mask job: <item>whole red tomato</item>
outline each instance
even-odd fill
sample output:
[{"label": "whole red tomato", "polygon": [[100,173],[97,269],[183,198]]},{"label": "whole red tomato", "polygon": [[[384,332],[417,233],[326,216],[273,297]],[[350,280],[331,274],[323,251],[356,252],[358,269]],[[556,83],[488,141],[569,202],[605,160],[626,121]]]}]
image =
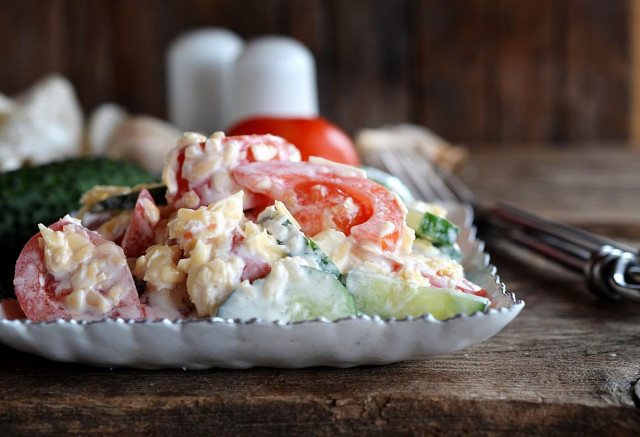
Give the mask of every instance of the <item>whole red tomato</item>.
[{"label": "whole red tomato", "polygon": [[301,152],[302,160],[307,160],[309,156],[319,156],[334,161],[351,165],[359,165],[360,161],[353,143],[346,133],[336,126],[323,118],[291,118],[259,116],[243,120],[228,129],[226,135],[273,134],[284,138],[296,146]]}]

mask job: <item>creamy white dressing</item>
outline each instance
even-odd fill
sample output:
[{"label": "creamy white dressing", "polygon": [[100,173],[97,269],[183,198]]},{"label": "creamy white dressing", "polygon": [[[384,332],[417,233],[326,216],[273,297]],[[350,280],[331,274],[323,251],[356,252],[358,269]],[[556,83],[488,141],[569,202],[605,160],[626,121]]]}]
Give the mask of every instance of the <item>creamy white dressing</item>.
[{"label": "creamy white dressing", "polygon": [[258,216],[258,221],[269,235],[271,235],[284,250],[285,256],[297,259],[296,264],[312,267],[319,270],[323,270],[318,254],[313,252],[310,241],[300,229],[300,226],[287,209],[282,202],[276,201],[275,205],[267,208]]},{"label": "creamy white dressing", "polygon": [[[231,293],[238,293],[248,309],[259,305],[268,319],[278,320],[286,310],[296,312],[295,308],[285,308],[285,284],[300,284],[310,279],[304,268],[325,270],[327,260],[334,263],[343,275],[355,267],[421,286],[444,286],[453,288],[463,280],[462,268],[457,262],[435,257],[433,247],[415,239],[415,233],[404,224],[400,230],[400,241],[395,252],[384,252],[378,242],[359,242],[336,229],[333,216],[355,218],[361,209],[350,197],[325,209],[322,226],[323,231],[311,237],[328,258],[312,247],[311,242],[282,202],[276,201],[259,215],[255,224],[244,216],[245,194],[231,176],[231,170],[238,161],[246,159],[249,151],[255,161],[269,161],[279,153],[277,147],[259,143],[243,149],[239,141],[231,140],[222,145],[225,135],[219,132],[207,138],[196,133],[186,133],[168,157],[163,176],[169,195],[177,193],[178,155],[185,150],[180,176],[195,188],[182,194],[175,204],[179,209],[167,219],[151,201],[143,200],[145,218],[151,223],[166,222],[165,243],[150,247],[145,254],[136,260],[133,274],[146,285],[142,300],[149,309],[152,317],[174,319],[191,315],[214,316]],[[43,230],[47,268],[62,285],[74,288],[66,304],[81,312],[91,307],[106,309],[115,306],[125,290],[113,287],[96,297],[95,288],[103,286],[121,265],[110,246],[80,243],[74,232],[59,234]],[[325,173],[348,177],[366,177],[363,170],[313,157],[309,161],[323,167],[319,169],[305,168],[310,176]],[[385,218],[388,212],[384,206],[374,214],[379,227],[373,232],[382,239],[398,231],[394,223]],[[101,232],[114,238],[129,223],[130,212],[104,224]],[[439,207],[416,202],[411,208],[444,215]],[[396,203],[402,214],[407,208],[395,193],[389,192],[384,200]],[[330,195],[325,185],[319,184],[309,189],[320,199]],[[250,284],[245,275],[252,268],[262,278]],[[266,177],[261,180],[258,188],[268,190],[274,182]],[[292,160],[300,159],[296,148],[291,148]],[[215,199],[206,206],[199,206],[203,199]],[[104,195],[96,190],[95,197]]]},{"label": "creamy white dressing", "polygon": [[[254,161],[268,161],[276,157],[280,151],[276,146],[264,143],[256,143],[244,148],[241,141],[230,137],[223,147],[222,142],[226,138],[223,132],[216,132],[207,139],[199,134],[187,133],[178,143],[178,147],[172,150],[168,157],[163,173],[163,180],[167,188],[167,193],[174,205],[180,208],[196,208],[221,199],[231,192],[236,192],[242,189],[232,176],[232,171],[239,163],[247,160],[250,151]],[[265,141],[272,141],[287,147],[290,161],[300,161],[300,155],[296,148],[277,136],[264,135]],[[178,194],[178,182],[177,177],[179,169],[181,178],[187,183],[189,189]],[[178,159],[183,148],[184,158],[180,164]],[[245,200],[251,203],[251,195],[247,194]]]},{"label": "creamy white dressing", "polygon": [[232,256],[225,260],[218,258],[196,265],[191,264],[187,271],[187,291],[200,316],[212,316],[216,315],[218,308],[240,282],[241,275],[245,265],[244,261],[238,257]]},{"label": "creamy white dressing", "polygon": [[270,145],[264,144],[255,144],[250,147],[252,154],[256,161],[268,161],[272,159],[276,156],[278,152],[277,148]]},{"label": "creamy white dressing", "polygon": [[243,234],[245,238],[244,242],[239,248],[238,253],[244,255],[245,258],[255,257],[255,259],[271,264],[278,260],[287,256],[287,249],[278,243],[278,238],[269,233],[259,225],[249,221],[245,225]]},{"label": "creamy white dressing", "polygon": [[[121,248],[108,240],[96,245],[90,240],[86,230],[82,228],[79,220],[66,216],[63,220],[68,223],[63,225],[62,231],[55,231],[40,224],[40,233],[39,244],[43,251],[46,269],[58,283],[55,290],[56,295],[67,293],[61,304],[69,314],[79,318],[85,318],[89,314],[106,314],[118,305],[123,295],[127,291],[121,279],[127,268],[127,262]],[[43,277],[39,281],[43,285]]]},{"label": "creamy white dressing", "polygon": [[169,155],[163,173],[163,181],[167,187],[168,196],[175,196],[178,191],[178,185],[177,178],[179,162],[178,157],[184,147],[184,159],[181,165],[181,178],[188,182],[192,189],[185,192],[173,203],[180,208],[195,208],[201,205],[203,200],[210,202],[218,200],[225,196],[231,191],[236,192],[240,190],[240,186],[236,184],[231,175],[231,168],[241,159],[246,158],[246,152],[241,156],[239,142],[230,140],[223,149],[222,141],[225,137],[224,133],[217,132],[207,138],[199,134],[186,133]]},{"label": "creamy white dressing", "polygon": [[145,281],[147,285],[147,290],[173,290],[186,280],[186,274],[178,268],[177,264],[183,254],[179,246],[155,245],[146,250],[146,254],[137,259],[133,273],[137,278]]},{"label": "creamy white dressing", "polygon": [[250,319],[252,314],[260,314],[260,318],[266,321],[289,320],[291,316],[299,310],[296,303],[290,301],[286,291],[293,284],[304,284],[308,281],[308,277],[301,267],[306,265],[305,261],[298,257],[288,257],[277,261],[273,264],[271,272],[265,279],[252,284],[245,281],[237,287],[234,298],[243,302],[242,309],[239,315],[248,314],[243,318]]},{"label": "creamy white dressing", "polygon": [[142,199],[143,212],[143,216],[147,222],[152,225],[156,225],[160,219],[160,212],[154,201],[146,197]]},{"label": "creamy white dressing", "polygon": [[161,319],[176,320],[198,315],[194,313],[193,305],[187,292],[186,287],[182,286],[175,289],[147,289],[141,299],[141,302],[150,310],[151,314],[147,315],[157,319]]},{"label": "creamy white dressing", "polygon": [[206,241],[218,248],[226,250],[230,248],[230,237],[245,219],[243,211],[243,190],[224,198],[205,207],[201,207],[195,210],[183,208],[178,211],[176,217],[168,223],[170,239],[174,239],[188,256],[197,241]]},{"label": "creamy white dressing", "polygon": [[326,166],[330,168],[332,172],[340,176],[347,177],[366,178],[366,171],[362,169],[349,165],[340,163],[333,161],[320,157],[314,156],[310,156],[308,161],[311,163]]}]

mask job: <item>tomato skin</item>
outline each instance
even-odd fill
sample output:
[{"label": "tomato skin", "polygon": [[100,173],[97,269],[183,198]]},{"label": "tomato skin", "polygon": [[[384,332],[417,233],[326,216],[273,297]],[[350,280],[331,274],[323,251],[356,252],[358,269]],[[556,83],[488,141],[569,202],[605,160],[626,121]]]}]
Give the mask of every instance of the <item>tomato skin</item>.
[{"label": "tomato skin", "polygon": [[9,320],[18,320],[27,318],[22,309],[18,301],[14,299],[4,299],[0,301],[0,319],[3,318]]},{"label": "tomato skin", "polygon": [[242,281],[247,280],[252,283],[254,280],[263,278],[269,274],[271,270],[271,265],[262,259],[248,252],[244,245],[246,238],[237,232],[234,235],[231,250],[231,252],[240,257],[244,261],[245,265],[242,272],[240,280]]},{"label": "tomato skin", "polygon": [[127,257],[138,257],[144,255],[146,251],[151,245],[155,244],[157,226],[159,217],[154,217],[156,221],[150,220],[150,216],[153,217],[147,209],[148,207],[157,209],[152,196],[146,188],[142,188],[138,197],[136,203],[131,221],[124,235],[121,245]]},{"label": "tomato skin", "polygon": [[[449,278],[437,274],[426,269],[420,272],[425,278],[429,279],[431,287],[444,289],[453,287],[452,286]],[[466,293],[482,297],[488,297],[487,291],[465,278],[463,278],[461,282],[453,288],[456,290]]]},{"label": "tomato skin", "polygon": [[[166,196],[168,203],[177,208],[187,208],[196,209],[201,206],[206,206],[238,191],[240,187],[234,184],[229,172],[237,165],[255,161],[260,159],[277,160],[300,161],[299,151],[290,143],[284,139],[273,135],[242,135],[240,136],[224,136],[219,139],[222,150],[207,151],[206,141],[188,144],[172,150],[167,159],[167,164],[163,178],[168,188]],[[194,178],[189,175],[189,168],[199,167],[203,160],[219,158],[224,158],[226,148],[235,143],[238,147],[238,155],[235,161],[225,162],[209,168]],[[244,200],[244,210],[250,209],[266,205],[268,198],[257,194],[246,193]],[[267,157],[255,157],[251,146],[266,145],[272,147],[275,151],[275,155]],[[230,183],[226,188],[213,186],[212,176],[216,173],[220,176],[228,175]],[[187,149],[192,147],[199,148],[202,153],[190,158],[186,157]],[[175,177],[175,187],[171,183]],[[197,201],[193,202],[194,194]]]},{"label": "tomato skin", "polygon": [[[64,299],[72,290],[63,290],[57,294],[56,288],[59,283],[47,270],[44,252],[38,241],[43,236],[39,231],[35,236],[30,239],[23,249],[16,263],[14,284],[17,297],[21,307],[28,319],[35,321],[52,321],[58,319],[63,319],[67,320],[75,318],[63,305]],[[76,318],[88,321],[120,317],[127,319],[142,319],[145,315],[144,310],[140,303],[132,276],[125,262],[123,267],[117,274],[110,285],[119,285],[123,287],[124,291],[119,303],[106,314],[88,313],[83,317]],[[86,232],[89,241],[94,245],[106,243],[115,244],[104,239],[98,234],[69,221],[63,219],[49,226],[53,231],[61,231],[65,225],[71,225]],[[106,290],[97,290],[102,293]]]},{"label": "tomato skin", "polygon": [[465,278],[462,282],[462,284],[455,288],[458,290],[467,293],[482,297],[488,297],[488,294],[486,290],[473,283]]},{"label": "tomato skin", "polygon": [[[279,161],[249,163],[236,167],[233,172],[234,179],[246,189],[260,193],[283,202],[300,225],[303,232],[311,237],[327,227],[327,223],[331,221],[330,227],[353,237],[359,244],[377,247],[383,251],[393,252],[397,249],[404,234],[404,221],[406,210],[397,196],[377,183],[355,173],[347,174],[330,166],[305,162],[295,163]],[[347,208],[346,204],[354,205]]]},{"label": "tomato skin", "polygon": [[335,125],[323,118],[292,118],[260,116],[243,120],[228,129],[228,135],[262,134],[273,134],[284,138],[292,143],[300,150],[303,162],[308,160],[309,156],[319,156],[333,161],[351,165],[357,165],[361,163],[356,151],[354,144],[347,134]]}]

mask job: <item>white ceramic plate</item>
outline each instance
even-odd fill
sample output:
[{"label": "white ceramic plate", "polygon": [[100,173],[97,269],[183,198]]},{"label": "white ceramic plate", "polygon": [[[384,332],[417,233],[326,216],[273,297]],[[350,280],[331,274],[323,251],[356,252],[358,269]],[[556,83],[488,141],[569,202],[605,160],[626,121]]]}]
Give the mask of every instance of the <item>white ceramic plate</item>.
[{"label": "white ceramic plate", "polygon": [[377,317],[358,316],[332,322],[322,319],[289,324],[271,323],[259,321],[241,322],[216,318],[178,321],[132,322],[119,319],[94,322],[57,321],[48,323],[0,319],[0,341],[14,348],[58,361],[113,367],[205,369],[213,367],[238,368],[261,366],[294,368],[314,366],[347,367],[370,364],[384,364],[406,360],[418,360],[437,355],[446,354],[488,339],[510,322],[523,308],[525,302],[516,300],[514,294],[507,294],[483,250],[482,242],[475,240],[475,230],[471,225],[471,212],[459,205],[448,205],[450,219],[461,226],[459,243],[465,256],[463,263],[469,279],[486,289],[492,302],[491,308],[483,313],[478,312],[469,316],[460,315],[445,321],[439,321],[428,315],[417,318],[384,321]]}]

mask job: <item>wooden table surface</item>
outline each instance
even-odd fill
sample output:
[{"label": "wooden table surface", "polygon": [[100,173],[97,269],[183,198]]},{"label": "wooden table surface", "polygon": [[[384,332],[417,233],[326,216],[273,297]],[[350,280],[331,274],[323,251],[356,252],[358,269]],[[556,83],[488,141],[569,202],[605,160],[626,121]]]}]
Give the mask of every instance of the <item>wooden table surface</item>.
[{"label": "wooden table surface", "polygon": [[[293,370],[259,368],[237,371],[213,369],[204,371],[109,369],[52,362],[0,345],[0,435],[41,434],[202,435],[331,435],[340,433],[357,435],[459,434],[535,434],[556,435],[581,434],[638,435],[640,416],[640,305],[618,305],[600,302],[589,295],[579,277],[505,244],[494,244],[489,250],[507,289],[526,301],[526,308],[510,325],[491,339],[456,353],[423,361],[346,369],[316,368]],[[502,200],[554,218],[562,219],[634,244],[640,244],[640,154],[617,145],[597,148],[582,145],[553,149],[542,147],[475,148],[462,176],[479,196],[488,201]]]}]

